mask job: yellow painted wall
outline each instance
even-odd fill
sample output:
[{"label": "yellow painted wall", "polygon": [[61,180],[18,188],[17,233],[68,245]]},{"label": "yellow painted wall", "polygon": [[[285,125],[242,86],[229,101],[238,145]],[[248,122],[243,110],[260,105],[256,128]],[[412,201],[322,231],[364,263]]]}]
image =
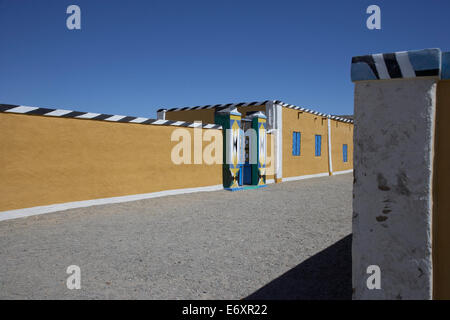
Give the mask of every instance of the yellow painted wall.
[{"label": "yellow painted wall", "polygon": [[[283,166],[282,170],[283,174],[283,178],[322,173],[328,172],[327,124],[327,119],[313,114],[287,108],[282,108],[282,115],[283,121],[282,125],[283,145],[282,149],[283,153]],[[292,156],[293,131],[301,132],[301,145],[300,156]],[[322,135],[321,152],[321,157],[315,157],[315,134]]]},{"label": "yellow painted wall", "polygon": [[434,187],[433,244],[433,278],[434,276],[433,295],[434,299],[450,299],[450,199],[449,195],[450,185],[450,125],[450,80],[447,80],[438,82],[437,93],[436,134],[435,155]]},{"label": "yellow painted wall", "polygon": [[202,109],[198,110],[192,110],[178,111],[166,112],[166,119],[169,120],[174,120],[185,121],[189,122],[200,121],[203,123],[209,124],[213,124],[215,123],[214,118],[214,109]]},{"label": "yellow painted wall", "polygon": [[[145,193],[174,189],[206,186],[222,184],[222,165],[174,165],[170,158],[172,148],[177,142],[170,142],[171,133],[178,127],[168,126],[158,126],[62,118],[0,113],[0,211],[60,203]],[[192,134],[193,128],[186,128]]]},{"label": "yellow painted wall", "polygon": [[[334,120],[330,120],[331,129],[331,142],[332,162],[333,172],[348,170],[353,168],[353,127],[354,127],[352,123],[346,123]],[[347,157],[348,161],[343,163],[343,144],[347,144],[348,148]]]}]

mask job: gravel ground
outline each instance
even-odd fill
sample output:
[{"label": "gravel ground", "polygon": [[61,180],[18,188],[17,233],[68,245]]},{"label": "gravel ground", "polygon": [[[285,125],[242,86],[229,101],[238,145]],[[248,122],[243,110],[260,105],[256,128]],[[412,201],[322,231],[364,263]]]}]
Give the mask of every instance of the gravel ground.
[{"label": "gravel ground", "polygon": [[[233,192],[217,191],[164,197],[118,204],[75,209],[26,218],[0,222],[0,299],[264,299],[351,299],[351,224],[352,174],[272,184],[262,189]],[[66,286],[66,267],[77,264],[81,269],[81,290],[69,290]]]}]

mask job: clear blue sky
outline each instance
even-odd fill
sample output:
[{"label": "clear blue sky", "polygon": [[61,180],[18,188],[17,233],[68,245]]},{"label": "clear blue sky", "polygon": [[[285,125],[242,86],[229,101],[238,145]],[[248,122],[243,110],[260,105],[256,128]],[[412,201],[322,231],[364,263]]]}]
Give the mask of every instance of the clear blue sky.
[{"label": "clear blue sky", "polygon": [[[155,117],[156,109],[198,105],[274,99],[332,114],[353,114],[353,85],[350,80],[350,62],[352,56],[364,54],[437,47],[450,52],[450,0],[388,0],[340,0],[282,1],[210,0],[206,1],[186,0],[181,1],[123,0],[53,0],[0,0],[0,103],[15,104],[114,114]],[[66,27],[66,7],[75,3],[81,7],[81,30],[70,31]],[[373,3],[381,7],[381,30],[367,30],[365,9]]]}]

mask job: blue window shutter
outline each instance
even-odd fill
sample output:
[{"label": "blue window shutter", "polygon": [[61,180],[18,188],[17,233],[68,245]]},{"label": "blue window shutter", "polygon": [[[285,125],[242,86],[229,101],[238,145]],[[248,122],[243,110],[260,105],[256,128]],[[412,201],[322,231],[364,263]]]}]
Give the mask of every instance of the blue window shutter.
[{"label": "blue window shutter", "polygon": [[315,135],[315,156],[317,156],[317,151],[318,137],[319,136]]},{"label": "blue window shutter", "polygon": [[300,139],[301,135],[300,132],[297,132],[293,131],[293,135],[292,142],[293,140],[292,147],[292,155],[297,156],[301,155],[300,154]]},{"label": "blue window shutter", "polygon": [[321,156],[321,135],[315,135],[315,156]]},{"label": "blue window shutter", "polygon": [[295,131],[293,131],[292,134],[292,155],[295,156],[295,149],[297,134],[296,136]]},{"label": "blue window shutter", "polygon": [[318,156],[321,156],[321,135],[319,135],[318,138],[319,138],[318,149]]},{"label": "blue window shutter", "polygon": [[297,137],[297,132],[294,132],[294,155],[297,156],[297,141],[298,135]]},{"label": "blue window shutter", "polygon": [[347,144],[343,144],[343,162],[347,162],[348,160],[348,149]]},{"label": "blue window shutter", "polygon": [[300,157],[301,153],[301,134],[302,133],[298,132],[298,154]]}]

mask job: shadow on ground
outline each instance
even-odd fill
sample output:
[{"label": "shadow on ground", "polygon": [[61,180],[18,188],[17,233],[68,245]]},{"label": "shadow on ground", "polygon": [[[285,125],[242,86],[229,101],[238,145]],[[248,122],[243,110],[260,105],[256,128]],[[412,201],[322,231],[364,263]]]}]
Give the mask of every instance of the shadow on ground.
[{"label": "shadow on ground", "polygon": [[351,272],[352,268],[351,259],[351,249],[352,235],[350,234],[324,250],[311,257],[266,285],[244,299],[250,300],[255,299],[277,299],[288,300],[299,299],[312,300],[323,299],[334,300],[351,299],[352,295],[352,285]]}]

